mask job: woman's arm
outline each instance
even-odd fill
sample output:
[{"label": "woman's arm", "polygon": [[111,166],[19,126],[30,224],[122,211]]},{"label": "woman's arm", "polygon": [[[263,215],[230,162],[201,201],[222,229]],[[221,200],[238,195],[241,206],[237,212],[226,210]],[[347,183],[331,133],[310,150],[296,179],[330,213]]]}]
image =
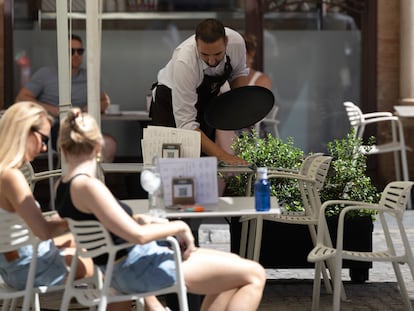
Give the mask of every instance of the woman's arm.
[{"label": "woman's arm", "polygon": [[8,169],[3,174],[1,188],[4,196],[7,202],[5,208],[12,212],[16,212],[27,224],[35,235],[42,240],[46,240],[61,234],[68,230],[66,222],[61,219],[54,219],[49,222],[45,220],[28,184],[24,176],[20,170],[16,169]]},{"label": "woman's arm", "polygon": [[70,189],[73,202],[76,208],[86,213],[93,213],[104,226],[113,233],[132,243],[144,244],[154,240],[162,239],[168,236],[176,236],[185,244],[185,248],[194,249],[194,239],[191,234],[191,231],[187,224],[182,221],[175,221],[164,223],[149,223],[140,225],[124,211],[107,187],[97,179],[86,176],[80,176],[73,180]]}]

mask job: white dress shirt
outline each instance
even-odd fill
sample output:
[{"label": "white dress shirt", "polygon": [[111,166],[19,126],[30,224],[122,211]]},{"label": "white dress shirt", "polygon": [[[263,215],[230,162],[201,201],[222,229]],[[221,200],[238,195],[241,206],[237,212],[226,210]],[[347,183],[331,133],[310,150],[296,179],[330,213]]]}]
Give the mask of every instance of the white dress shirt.
[{"label": "white dress shirt", "polygon": [[[174,115],[177,128],[190,129],[194,129],[199,128],[199,123],[196,121],[197,111],[195,107],[198,98],[196,90],[201,84],[205,75],[218,76],[223,74],[226,60],[226,56],[217,67],[210,67],[199,57],[194,34],[178,46],[174,51],[171,59],[165,67],[158,72],[158,83],[169,87],[172,91],[172,102]],[[237,32],[229,28],[225,28],[226,34],[228,41],[225,55],[229,56],[232,69],[229,79],[230,84],[235,79],[241,76],[247,76],[249,71],[246,65],[246,56],[245,43],[243,37]]]}]

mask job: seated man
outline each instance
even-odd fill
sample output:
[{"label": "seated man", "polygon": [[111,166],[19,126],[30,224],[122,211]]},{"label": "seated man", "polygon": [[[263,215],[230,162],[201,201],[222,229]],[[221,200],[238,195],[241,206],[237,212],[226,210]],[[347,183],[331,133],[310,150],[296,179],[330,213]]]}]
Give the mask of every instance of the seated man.
[{"label": "seated man", "polygon": [[[20,90],[16,98],[16,102],[21,101],[31,101],[36,102],[43,106],[56,120],[51,132],[53,149],[56,149],[56,141],[59,129],[59,101],[58,78],[58,71],[56,67],[43,67],[38,70],[31,78],[27,84]],[[76,107],[80,107],[83,111],[87,111],[87,74],[85,69],[81,67],[83,59],[84,50],[81,37],[72,34],[70,41],[72,60],[71,59],[72,73],[71,98],[72,105]],[[102,162],[112,162],[115,156],[117,144],[114,138],[108,134],[104,134],[105,146],[102,152]],[[110,103],[109,97],[105,92],[101,92],[101,112],[105,112]]]}]

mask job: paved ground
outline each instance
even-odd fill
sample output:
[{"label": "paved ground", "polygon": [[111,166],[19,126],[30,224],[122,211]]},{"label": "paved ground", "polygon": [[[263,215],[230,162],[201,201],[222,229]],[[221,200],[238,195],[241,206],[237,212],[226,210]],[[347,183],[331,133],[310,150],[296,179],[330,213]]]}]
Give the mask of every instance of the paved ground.
[{"label": "paved ground", "polygon": [[[390,264],[375,263],[370,271],[369,281],[363,284],[351,284],[347,269],[343,271],[343,278],[348,301],[342,303],[342,310],[362,310],[404,310],[401,298],[392,268]],[[310,310],[312,299],[313,269],[267,269],[268,279],[263,298],[259,311],[290,311]],[[200,243],[205,247],[210,247],[229,251],[229,244],[230,236],[227,224],[217,223],[215,224],[203,224],[200,229]],[[60,295],[54,294],[41,298],[41,305],[43,310],[59,310]],[[406,212],[404,222],[411,243],[414,247],[414,211],[410,210]],[[414,301],[414,283],[407,266],[402,266],[403,273],[408,289],[411,300]],[[374,226],[373,245],[374,249],[385,245],[378,223]],[[323,287],[320,305],[322,311],[332,309],[332,296],[325,293]],[[70,310],[89,310],[73,303]],[[395,226],[393,226],[392,233],[397,234]]]},{"label": "paved ground", "polygon": [[[351,284],[347,269],[343,270],[343,279],[348,301],[341,304],[342,310],[404,310],[395,276],[391,264],[387,263],[374,263],[370,272],[369,281],[363,284]],[[272,311],[277,310],[284,311],[292,310],[297,311],[310,310],[312,301],[313,269],[267,269],[268,279],[263,298],[259,311]],[[204,246],[229,250],[228,240],[229,236],[227,224],[205,224],[201,226],[200,239]],[[411,244],[414,248],[414,211],[410,210],[405,213],[404,224]],[[373,237],[373,249],[378,249],[385,245],[380,224],[375,222]],[[403,264],[402,269],[411,300],[414,302],[414,282],[407,266]],[[322,287],[320,310],[332,310],[332,296],[326,293]],[[399,234],[394,223],[391,230],[393,235]]]}]

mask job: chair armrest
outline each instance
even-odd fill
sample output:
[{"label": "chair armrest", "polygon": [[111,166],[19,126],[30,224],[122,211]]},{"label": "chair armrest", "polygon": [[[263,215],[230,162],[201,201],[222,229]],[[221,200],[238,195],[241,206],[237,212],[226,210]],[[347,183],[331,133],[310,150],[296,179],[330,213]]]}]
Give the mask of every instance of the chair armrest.
[{"label": "chair armrest", "polygon": [[279,120],[273,119],[268,119],[266,118],[264,119],[260,122],[274,124],[279,124],[280,122]]},{"label": "chair armrest", "polygon": [[[325,239],[329,232],[327,228],[326,218],[325,216],[325,212],[327,208],[333,205],[345,205],[344,209],[340,212],[340,217],[343,211],[349,207],[357,207],[360,209],[368,209],[374,206],[379,206],[371,203],[356,201],[348,200],[328,200],[321,205],[318,222],[317,239],[317,244],[324,244],[327,242]],[[339,224],[337,233],[339,233]],[[332,241],[328,241],[330,245]]]},{"label": "chair armrest", "polygon": [[394,115],[390,112],[373,112],[371,113],[367,113],[363,114],[364,118],[368,118],[383,117],[393,116]]},{"label": "chair armrest", "polygon": [[50,178],[51,177],[60,177],[62,174],[62,170],[60,169],[55,169],[57,170],[44,171],[35,173],[34,176],[33,180],[36,181],[38,181]]},{"label": "chair armrest", "polygon": [[385,117],[381,117],[369,119],[367,119],[362,123],[365,124],[370,124],[379,122],[390,121],[399,121],[399,118],[395,116],[389,116]]},{"label": "chair armrest", "polygon": [[346,214],[351,211],[356,210],[362,210],[362,209],[366,210],[379,211],[390,212],[390,209],[382,207],[381,207],[377,204],[359,202],[358,205],[351,205],[346,207],[340,212],[338,220],[337,235],[337,239],[336,248],[340,250],[344,249],[343,248],[343,240],[344,222]]},{"label": "chair armrest", "polygon": [[309,177],[305,175],[294,173],[293,173],[285,172],[287,173],[281,172],[278,173],[274,173],[268,174],[268,179],[275,178],[276,178],[295,179],[312,183],[316,183],[315,179]]},{"label": "chair armrest", "polygon": [[288,173],[294,173],[298,174],[299,172],[299,170],[297,169],[281,168],[268,168],[268,176],[269,174]]}]

